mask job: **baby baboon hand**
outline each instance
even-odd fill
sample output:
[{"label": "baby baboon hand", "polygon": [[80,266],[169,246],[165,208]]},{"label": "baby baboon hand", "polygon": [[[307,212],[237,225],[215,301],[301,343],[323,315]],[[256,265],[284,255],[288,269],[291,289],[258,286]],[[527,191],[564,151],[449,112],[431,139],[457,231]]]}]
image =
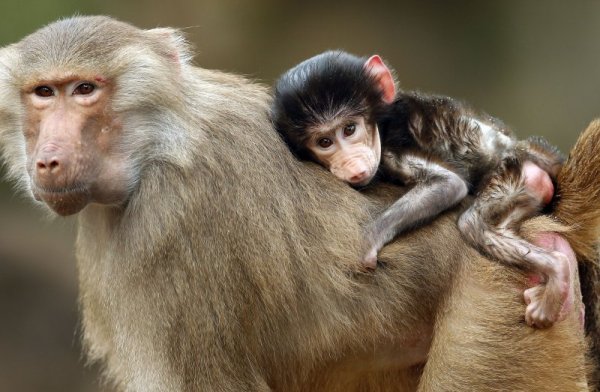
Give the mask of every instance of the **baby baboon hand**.
[{"label": "baby baboon hand", "polygon": [[380,249],[377,247],[371,247],[367,252],[363,258],[362,263],[363,266],[368,269],[375,269],[377,265],[377,256]]},{"label": "baby baboon hand", "polygon": [[375,269],[377,265],[377,256],[383,245],[380,241],[376,240],[377,236],[370,232],[366,236],[364,248],[365,250],[362,257],[361,261],[361,265],[365,268],[371,270]]}]

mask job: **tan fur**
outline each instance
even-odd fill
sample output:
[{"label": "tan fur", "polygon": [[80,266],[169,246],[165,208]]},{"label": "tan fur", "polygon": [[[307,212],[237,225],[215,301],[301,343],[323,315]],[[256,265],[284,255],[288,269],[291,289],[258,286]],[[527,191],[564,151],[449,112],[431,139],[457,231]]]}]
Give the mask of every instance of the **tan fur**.
[{"label": "tan fur", "polygon": [[[273,131],[267,115],[269,100],[265,88],[236,76],[199,69],[189,64],[181,41],[172,30],[143,31],[107,18],[76,18],[53,24],[0,53],[0,144],[11,171],[27,187],[19,101],[11,99],[22,83],[27,83],[29,67],[15,60],[13,49],[20,53],[32,46],[53,47],[55,52],[39,52],[48,72],[69,62],[65,56],[87,36],[92,44],[107,43],[101,52],[83,60],[83,66],[107,67],[118,86],[111,109],[123,118],[122,148],[131,154],[132,170],[139,174],[125,206],[88,205],[80,214],[77,252],[84,335],[89,359],[104,362],[108,378],[123,391],[454,391],[587,391],[584,340],[575,311],[555,327],[542,331],[527,327],[523,320],[524,274],[492,263],[464,244],[456,228],[457,212],[447,213],[431,225],[405,235],[381,251],[384,266],[367,275],[356,270],[363,225],[403,191],[383,185],[367,196],[350,188],[315,165],[297,162]],[[427,363],[423,365],[431,341]]]},{"label": "tan fur", "polygon": [[598,134],[600,130],[600,120],[595,120],[579,138],[574,148],[578,153],[569,155],[567,164],[569,168],[560,172],[558,181],[560,185],[558,190],[560,199],[555,213],[560,216],[562,221],[573,228],[567,236],[574,250],[583,260],[592,261],[598,261],[598,252],[597,247],[600,234],[600,215],[598,207],[600,200],[600,146],[598,142]]},{"label": "tan fur", "polygon": [[[559,175],[559,200],[556,209],[556,214],[571,230],[565,234],[578,256],[583,297],[586,308],[586,330],[590,339],[593,356],[596,362],[600,364],[600,266],[598,254],[600,214],[600,186],[600,120],[595,120],[581,135],[577,141],[564,169]],[[596,381],[600,376],[600,369],[596,367],[594,377]]]}]

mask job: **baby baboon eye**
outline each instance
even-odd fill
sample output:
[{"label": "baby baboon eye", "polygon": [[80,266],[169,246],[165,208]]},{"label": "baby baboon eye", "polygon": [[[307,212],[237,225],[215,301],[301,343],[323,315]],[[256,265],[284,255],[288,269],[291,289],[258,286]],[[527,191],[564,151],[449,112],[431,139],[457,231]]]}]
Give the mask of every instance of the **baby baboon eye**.
[{"label": "baby baboon eye", "polygon": [[317,143],[320,147],[325,149],[330,147],[333,143],[333,142],[331,139],[327,138],[320,138]]},{"label": "baby baboon eye", "polygon": [[352,123],[347,125],[346,125],[343,130],[344,136],[346,137],[350,136],[354,134],[356,130],[356,124]]}]

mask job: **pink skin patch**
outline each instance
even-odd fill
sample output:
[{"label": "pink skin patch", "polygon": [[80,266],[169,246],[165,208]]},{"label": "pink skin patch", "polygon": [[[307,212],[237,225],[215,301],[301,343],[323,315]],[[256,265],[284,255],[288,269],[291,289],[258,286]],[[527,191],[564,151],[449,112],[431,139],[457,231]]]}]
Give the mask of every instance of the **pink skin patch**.
[{"label": "pink skin patch", "polygon": [[[557,233],[551,232],[542,232],[534,239],[533,243],[543,248],[554,251],[558,251],[567,257],[568,261],[569,276],[571,276],[570,288],[563,305],[559,313],[557,321],[563,321],[572,310],[574,305],[574,287],[575,283],[574,279],[577,271],[575,254],[567,241],[562,236]],[[526,186],[530,193],[538,197],[543,205],[547,205],[552,199],[554,192],[554,187],[552,181],[547,173],[538,166],[529,161],[523,163],[522,173],[525,179]],[[531,274],[528,279],[528,287],[534,287],[545,283],[544,278],[541,274]],[[579,311],[581,325],[583,329],[585,310],[582,304]]]},{"label": "pink skin patch", "polygon": [[522,172],[525,179],[526,186],[530,193],[537,196],[542,201],[543,205],[547,205],[552,199],[554,192],[554,187],[552,181],[547,173],[540,168],[540,167],[529,161],[525,161],[523,165]]}]

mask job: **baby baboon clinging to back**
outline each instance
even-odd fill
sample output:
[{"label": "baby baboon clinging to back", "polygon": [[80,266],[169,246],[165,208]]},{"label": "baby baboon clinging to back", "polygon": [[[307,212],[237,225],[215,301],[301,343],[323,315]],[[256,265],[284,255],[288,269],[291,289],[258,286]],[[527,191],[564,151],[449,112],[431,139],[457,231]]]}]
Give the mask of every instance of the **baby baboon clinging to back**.
[{"label": "baby baboon clinging to back", "polygon": [[507,128],[497,120],[487,115],[480,115],[452,98],[400,91],[397,95],[393,74],[379,57],[361,58],[339,51],[329,51],[306,60],[284,74],[277,82],[272,114],[276,128],[299,157],[318,162],[339,178],[355,186],[366,186],[377,176],[411,186],[410,191],[398,200],[372,223],[366,234],[367,250],[364,262],[368,268],[375,267],[379,250],[399,233],[430,219],[458,203],[469,193],[475,194],[475,202],[459,219],[460,230],[470,243],[486,255],[499,261],[541,274],[546,278],[544,282],[525,291],[526,319],[530,326],[547,327],[564,317],[566,305],[571,303],[573,290],[567,260],[563,254],[545,250],[522,239],[518,233],[520,222],[536,213],[552,198],[553,186],[548,174],[555,179],[564,159],[557,150],[539,137],[518,142]]}]

